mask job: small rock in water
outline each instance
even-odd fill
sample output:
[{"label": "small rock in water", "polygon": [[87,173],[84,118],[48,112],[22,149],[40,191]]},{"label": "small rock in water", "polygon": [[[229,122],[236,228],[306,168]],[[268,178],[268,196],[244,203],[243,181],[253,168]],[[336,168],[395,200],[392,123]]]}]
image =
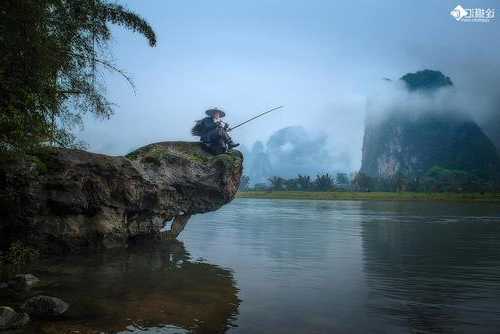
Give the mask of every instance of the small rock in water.
[{"label": "small rock in water", "polygon": [[28,289],[37,284],[40,280],[35,276],[31,274],[19,274],[17,275],[16,275],[13,281],[13,287],[20,290],[23,289]]},{"label": "small rock in water", "polygon": [[9,307],[5,306],[0,306],[0,330],[13,329],[21,327],[27,324],[30,320],[29,316],[25,313],[19,313]]},{"label": "small rock in water", "polygon": [[29,299],[24,303],[22,307],[25,312],[32,316],[42,318],[51,317],[55,317],[60,315],[67,311],[69,304],[58,298],[49,296],[39,295]]}]

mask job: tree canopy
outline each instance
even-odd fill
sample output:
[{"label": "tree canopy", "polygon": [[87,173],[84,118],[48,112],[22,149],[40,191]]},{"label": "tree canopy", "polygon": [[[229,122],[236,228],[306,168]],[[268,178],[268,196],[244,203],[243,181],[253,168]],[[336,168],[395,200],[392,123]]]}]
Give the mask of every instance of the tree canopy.
[{"label": "tree canopy", "polygon": [[442,72],[433,70],[425,69],[425,70],[414,72],[416,73],[408,73],[399,78],[404,81],[407,88],[411,91],[419,90],[423,91],[427,90],[429,91],[433,91],[439,88],[449,86],[453,86],[453,83],[449,77],[445,76]]},{"label": "tree canopy", "polygon": [[86,113],[91,113],[99,117],[108,118],[112,113],[112,103],[107,100],[102,79],[103,69],[120,73],[132,84],[128,76],[112,62],[108,43],[112,37],[110,24],[120,25],[144,36],[152,47],[156,45],[156,37],[152,28],[144,19],[120,5],[101,0],[2,0],[0,7],[0,151],[25,151],[44,145],[73,146],[76,141],[70,130],[77,126],[82,126],[82,116]]}]

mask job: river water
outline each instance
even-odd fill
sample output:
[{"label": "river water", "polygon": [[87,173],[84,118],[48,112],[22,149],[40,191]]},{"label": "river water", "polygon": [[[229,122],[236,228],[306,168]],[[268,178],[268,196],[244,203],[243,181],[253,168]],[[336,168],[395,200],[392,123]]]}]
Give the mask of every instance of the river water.
[{"label": "river water", "polygon": [[498,204],[476,203],[269,200],[238,199],[215,212],[194,216],[177,242],[134,247],[126,251],[114,251],[96,255],[63,258],[44,264],[35,272],[45,284],[30,293],[43,293],[62,297],[73,305],[62,319],[43,322],[35,321],[23,332],[68,333],[383,333],[500,333],[500,208]]}]

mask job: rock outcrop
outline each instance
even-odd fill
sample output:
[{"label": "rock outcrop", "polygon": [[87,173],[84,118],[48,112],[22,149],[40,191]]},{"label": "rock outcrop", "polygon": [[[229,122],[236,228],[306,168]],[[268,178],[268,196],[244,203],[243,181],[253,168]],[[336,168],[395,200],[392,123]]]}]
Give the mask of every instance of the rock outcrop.
[{"label": "rock outcrop", "polygon": [[123,246],[136,237],[156,235],[165,222],[174,220],[169,236],[174,237],[181,231],[191,215],[215,210],[233,199],[238,189],[242,168],[243,157],[238,150],[214,156],[204,151],[200,144],[187,142],[161,142],[142,147],[124,156],[110,156],[69,149],[51,149],[32,158],[3,163],[0,169],[0,241],[4,246],[13,240],[28,238],[43,250],[68,251],[83,248]]},{"label": "rock outcrop", "polygon": [[[437,108],[442,105],[433,102],[434,94],[443,88],[452,89],[453,85],[451,80],[438,71],[426,70],[407,74],[394,84],[403,83],[407,93],[408,105],[413,104],[405,110],[404,100],[402,105],[387,105],[388,111],[376,111],[380,114],[373,115],[368,107],[363,146],[361,172],[371,176],[383,178],[390,178],[400,174],[411,177],[418,177],[424,175],[435,166],[453,170],[463,171],[478,176],[487,177],[495,174],[500,165],[495,146],[478,125],[470,118],[456,110],[424,109],[428,107]],[[416,101],[420,101],[420,109],[416,110]]]}]

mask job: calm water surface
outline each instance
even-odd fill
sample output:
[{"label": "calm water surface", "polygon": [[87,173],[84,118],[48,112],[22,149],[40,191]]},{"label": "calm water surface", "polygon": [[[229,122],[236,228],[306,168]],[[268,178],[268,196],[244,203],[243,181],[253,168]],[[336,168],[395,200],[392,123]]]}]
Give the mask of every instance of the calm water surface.
[{"label": "calm water surface", "polygon": [[481,203],[474,204],[421,202],[322,201],[237,199],[216,212],[195,216],[177,242],[154,247],[143,247],[80,258],[66,258],[36,272],[47,284],[40,292],[61,296],[73,304],[65,318],[45,323],[36,323],[28,330],[45,332],[170,333],[367,333],[500,333],[500,205]]}]

